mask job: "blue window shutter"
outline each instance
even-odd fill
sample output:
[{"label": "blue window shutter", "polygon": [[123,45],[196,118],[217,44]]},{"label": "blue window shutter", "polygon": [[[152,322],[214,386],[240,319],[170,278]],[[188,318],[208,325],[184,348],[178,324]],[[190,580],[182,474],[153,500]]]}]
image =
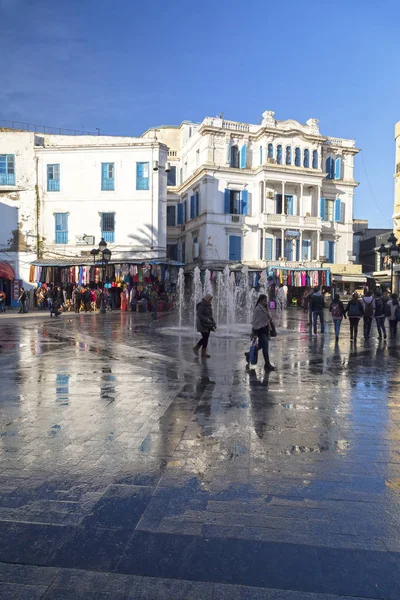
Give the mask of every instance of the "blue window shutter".
[{"label": "blue window shutter", "polygon": [[229,260],[235,260],[235,253],[236,247],[235,242],[235,238],[234,236],[230,236],[229,239]]},{"label": "blue window shutter", "polygon": [[195,197],[193,194],[190,199],[190,218],[193,219],[194,219],[195,215]]},{"label": "blue window shutter", "polygon": [[329,241],[328,244],[328,255],[329,263],[334,263],[334,243],[333,241]]},{"label": "blue window shutter", "polygon": [[233,235],[229,237],[229,260],[231,260],[240,261],[241,259],[241,238],[242,237]]},{"label": "blue window shutter", "polygon": [[282,147],[283,146],[279,145],[277,147],[277,159],[276,157],[277,164],[281,164],[282,162]]},{"label": "blue window shutter", "polygon": [[108,177],[108,163],[102,163],[102,177],[103,179],[107,179]]},{"label": "blue window shutter", "polygon": [[225,214],[230,214],[230,191],[229,189],[225,189],[224,194],[224,210]]},{"label": "blue window shutter", "polygon": [[304,168],[309,168],[309,150],[307,149],[304,150],[303,164]]},{"label": "blue window shutter", "polygon": [[336,201],[335,199],[335,211],[334,218],[335,222],[340,222],[341,220],[341,202],[338,198]]},{"label": "blue window shutter", "polygon": [[326,210],[325,212],[326,206],[326,199],[324,198],[320,198],[320,216],[324,222],[326,219]]},{"label": "blue window shutter", "polygon": [[293,196],[287,196],[288,204],[288,215],[293,215],[294,213],[294,201]]},{"label": "blue window shutter", "polygon": [[183,204],[183,217],[184,223],[186,223],[188,219],[187,218],[187,200],[185,200]]},{"label": "blue window shutter", "polygon": [[298,239],[296,239],[296,261],[299,261],[300,259],[300,240]]},{"label": "blue window shutter", "polygon": [[276,238],[276,261],[277,259],[278,261],[282,254],[282,240],[279,236],[279,238]]},{"label": "blue window shutter", "polygon": [[279,196],[280,196],[279,194],[275,194],[276,210],[276,214],[279,214],[278,210],[279,208]]},{"label": "blue window shutter", "polygon": [[261,229],[260,234],[260,260],[263,260],[263,244],[264,240],[263,236],[263,232]]},{"label": "blue window shutter", "polygon": [[274,144],[270,143],[268,145],[268,158],[271,159],[273,158],[273,145]]},{"label": "blue window shutter", "polygon": [[236,253],[237,259],[235,260],[241,261],[242,257],[242,238],[238,236],[237,235],[236,244]]},{"label": "blue window shutter", "polygon": [[324,241],[324,246],[323,255],[327,260],[329,257],[329,250],[328,241]]},{"label": "blue window shutter", "polygon": [[265,260],[270,261],[272,261],[272,254],[273,246],[272,242],[273,242],[272,238],[265,238]]},{"label": "blue window shutter", "polygon": [[304,240],[303,238],[302,243],[302,250],[301,259],[304,260],[308,260],[310,259],[310,255],[309,250],[311,246],[311,240]]},{"label": "blue window shutter", "polygon": [[292,259],[293,251],[293,247],[292,240],[286,240],[285,243],[285,249],[284,256],[285,256],[287,260],[291,261]]},{"label": "blue window shutter", "polygon": [[300,167],[301,165],[301,157],[300,148],[295,148],[295,165],[296,167]]},{"label": "blue window shutter", "polygon": [[243,145],[240,151],[240,168],[241,168],[245,169],[246,167],[247,162],[246,155],[246,145]]},{"label": "blue window shutter", "polygon": [[200,192],[196,191],[195,196],[195,215],[196,217],[199,216],[199,193]]},{"label": "blue window shutter", "polygon": [[243,190],[241,193],[241,214],[246,215],[248,214],[248,192],[247,190]]},{"label": "blue window shutter", "polygon": [[340,180],[341,178],[341,159],[339,156],[335,161],[335,167],[334,176],[335,180]]},{"label": "blue window shutter", "polygon": [[332,157],[328,157],[328,158],[326,161],[326,167],[327,179],[333,179],[334,177],[334,160]]},{"label": "blue window shutter", "polygon": [[185,263],[186,255],[186,243],[184,242],[182,242],[181,249],[182,258],[181,256],[181,262]]},{"label": "blue window shutter", "polygon": [[178,225],[182,225],[183,221],[183,206],[182,204],[178,204],[177,207],[177,223]]},{"label": "blue window shutter", "polygon": [[312,168],[314,169],[318,169],[318,151],[316,150],[313,151]]},{"label": "blue window shutter", "polygon": [[260,165],[264,164],[263,163],[263,149],[261,145],[259,150],[260,152]]}]

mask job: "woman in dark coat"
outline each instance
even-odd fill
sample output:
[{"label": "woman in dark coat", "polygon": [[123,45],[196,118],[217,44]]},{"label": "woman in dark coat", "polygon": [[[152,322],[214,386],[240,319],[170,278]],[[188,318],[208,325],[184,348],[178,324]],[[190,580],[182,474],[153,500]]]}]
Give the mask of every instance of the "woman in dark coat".
[{"label": "woman in dark coat", "polygon": [[215,331],[216,327],[216,324],[213,317],[212,308],[212,304],[211,306],[213,296],[211,294],[207,294],[197,306],[196,309],[196,323],[198,332],[200,332],[202,336],[201,340],[193,347],[194,353],[198,356],[200,348],[202,348],[201,357],[204,358],[208,358],[211,356],[206,351],[211,331]]}]

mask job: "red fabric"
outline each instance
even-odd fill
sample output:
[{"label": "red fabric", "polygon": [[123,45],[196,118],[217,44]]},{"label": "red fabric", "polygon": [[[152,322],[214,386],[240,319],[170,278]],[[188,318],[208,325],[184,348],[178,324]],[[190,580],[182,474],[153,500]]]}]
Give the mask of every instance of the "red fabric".
[{"label": "red fabric", "polygon": [[14,280],[15,278],[15,274],[13,270],[9,264],[5,262],[0,261],[0,278],[6,278],[4,279]]}]

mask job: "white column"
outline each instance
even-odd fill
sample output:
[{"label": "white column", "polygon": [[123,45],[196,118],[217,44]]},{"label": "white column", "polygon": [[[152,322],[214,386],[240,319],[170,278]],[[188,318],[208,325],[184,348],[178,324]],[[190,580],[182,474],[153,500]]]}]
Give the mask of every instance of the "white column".
[{"label": "white column", "polygon": [[285,231],[282,227],[281,234],[281,256],[283,256],[284,258],[285,252]]},{"label": "white column", "polygon": [[304,216],[303,211],[303,183],[301,183],[300,186],[300,194],[299,201],[298,212],[299,216]]},{"label": "white column", "polygon": [[321,190],[321,186],[317,186],[317,216],[320,216],[320,208]]},{"label": "white column", "polygon": [[285,214],[285,183],[286,182],[282,181],[282,207],[281,214]]},{"label": "white column", "polygon": [[265,207],[264,188],[264,184],[262,180],[259,185],[260,193],[260,213],[263,214],[261,213],[265,212]]},{"label": "white column", "polygon": [[302,246],[303,236],[303,232],[300,228],[299,247],[299,259],[301,262],[302,258]]},{"label": "white column", "polygon": [[320,232],[321,231],[317,230],[317,248],[316,259],[319,260],[320,258]]}]

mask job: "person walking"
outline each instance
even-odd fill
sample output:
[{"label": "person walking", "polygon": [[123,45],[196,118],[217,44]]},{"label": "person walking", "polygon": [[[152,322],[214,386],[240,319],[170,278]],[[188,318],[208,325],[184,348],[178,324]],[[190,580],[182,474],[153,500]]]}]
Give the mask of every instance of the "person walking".
[{"label": "person walking", "polygon": [[363,316],[364,324],[364,339],[368,340],[370,336],[371,326],[375,311],[375,301],[370,290],[367,290],[365,293],[362,301],[364,314]]},{"label": "person walking", "polygon": [[359,297],[356,292],[352,294],[352,297],[348,304],[346,308],[346,314],[348,315],[350,324],[350,341],[357,342],[357,337],[359,321],[362,317],[364,312],[362,303],[359,301]]},{"label": "person walking", "polygon": [[201,340],[193,347],[194,353],[198,356],[200,348],[202,349],[201,356],[203,358],[208,358],[211,356],[207,353],[207,349],[210,333],[216,330],[216,324],[213,317],[212,306],[212,301],[213,297],[211,294],[207,294],[196,306],[196,322],[197,330],[202,336]]},{"label": "person walking", "polygon": [[398,297],[396,293],[392,293],[386,307],[386,314],[388,318],[389,322],[390,332],[390,338],[395,340],[397,333],[397,324],[400,319],[400,306],[398,301]]},{"label": "person walking", "polygon": [[313,331],[314,335],[317,335],[317,331],[318,317],[320,321],[321,334],[324,334],[324,309],[325,307],[324,298],[322,295],[318,286],[316,286],[310,300],[310,309],[312,314],[313,324]]},{"label": "person walking", "polygon": [[261,350],[262,348],[263,355],[265,362],[265,369],[271,371],[275,370],[275,368],[271,363],[269,357],[269,341],[272,329],[273,329],[273,323],[271,315],[268,308],[268,299],[265,294],[261,294],[258,299],[255,309],[254,309],[252,325],[253,332],[258,338],[258,345]]},{"label": "person walking", "polygon": [[84,309],[85,313],[90,312],[91,307],[90,302],[90,290],[87,288],[86,287],[83,291],[82,298],[84,305]]},{"label": "person walking", "polygon": [[330,305],[329,310],[331,313],[335,331],[335,339],[338,343],[339,337],[341,324],[342,320],[346,317],[344,306],[340,300],[340,296],[336,293],[333,300]]},{"label": "person walking", "polygon": [[154,286],[150,296],[152,314],[151,316],[152,320],[157,320],[157,311],[158,307],[159,297],[157,290]]},{"label": "person walking", "polygon": [[6,296],[4,292],[2,291],[0,291],[0,313],[5,313],[6,311]]},{"label": "person walking", "polygon": [[381,293],[379,289],[377,288],[374,295],[375,307],[375,317],[379,340],[383,337],[386,341],[387,337],[385,325],[385,304]]},{"label": "person walking", "polygon": [[75,300],[74,305],[75,313],[79,313],[80,311],[82,299],[82,294],[80,289],[76,287],[74,296]]},{"label": "person walking", "polygon": [[19,313],[26,313],[28,312],[27,305],[27,296],[26,292],[23,287],[20,290],[20,294],[18,298],[18,300],[20,303],[20,308]]}]

